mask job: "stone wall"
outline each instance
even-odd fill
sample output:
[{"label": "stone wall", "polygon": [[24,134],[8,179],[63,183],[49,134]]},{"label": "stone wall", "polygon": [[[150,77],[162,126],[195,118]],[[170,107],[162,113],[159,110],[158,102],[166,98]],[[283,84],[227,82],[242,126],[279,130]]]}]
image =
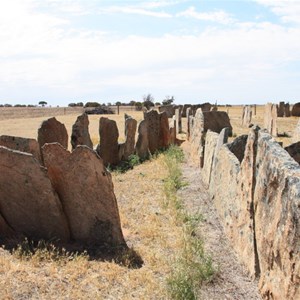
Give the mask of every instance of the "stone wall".
[{"label": "stone wall", "polygon": [[[239,138],[231,144],[224,144],[218,151],[214,152],[215,142],[206,144],[204,165],[212,163],[211,153],[214,153],[209,186],[210,193],[215,204],[226,232],[241,262],[245,265],[252,276],[259,279],[259,288],[264,299],[300,299],[300,221],[300,168],[298,163],[267,133],[254,126],[250,131],[247,138]],[[234,143],[239,143],[241,147],[232,147]],[[241,159],[240,152],[244,147],[244,154]],[[214,140],[218,138],[214,134]]]}]

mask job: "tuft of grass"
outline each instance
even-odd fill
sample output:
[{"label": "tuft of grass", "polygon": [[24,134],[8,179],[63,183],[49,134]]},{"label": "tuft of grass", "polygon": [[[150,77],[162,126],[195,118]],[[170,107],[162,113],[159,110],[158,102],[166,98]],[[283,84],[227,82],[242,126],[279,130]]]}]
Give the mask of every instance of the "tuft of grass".
[{"label": "tuft of grass", "polygon": [[167,286],[169,294],[171,298],[180,300],[183,299],[192,300],[197,298],[197,294],[202,283],[206,281],[210,281],[213,277],[215,273],[215,269],[211,257],[206,254],[203,246],[203,242],[195,233],[197,226],[202,219],[201,214],[189,214],[184,208],[183,201],[176,194],[177,190],[187,185],[182,179],[182,174],[180,166],[184,159],[183,151],[177,146],[173,146],[164,153],[164,161],[168,170],[168,175],[164,182],[164,192],[167,199],[165,205],[174,211],[177,220],[181,225],[183,229],[182,240],[183,238],[183,248],[180,254],[172,265],[173,267],[171,274],[167,280]]}]

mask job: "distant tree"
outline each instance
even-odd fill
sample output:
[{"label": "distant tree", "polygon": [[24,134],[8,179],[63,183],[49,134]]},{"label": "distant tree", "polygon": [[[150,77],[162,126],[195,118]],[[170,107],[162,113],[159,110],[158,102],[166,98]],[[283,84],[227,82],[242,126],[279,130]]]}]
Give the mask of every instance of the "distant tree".
[{"label": "distant tree", "polygon": [[112,103],[110,102],[107,103],[108,106],[112,106]]},{"label": "distant tree", "polygon": [[137,101],[131,100],[129,103],[130,106],[135,106],[136,102]]},{"label": "distant tree", "polygon": [[119,101],[118,100],[115,104],[115,105],[120,106],[123,104]]},{"label": "distant tree", "polygon": [[162,102],[163,105],[170,105],[175,101],[174,96],[169,97],[171,96],[166,96],[164,100]]},{"label": "distant tree", "polygon": [[12,105],[10,104],[4,104],[4,107],[12,107]]},{"label": "distant tree", "polygon": [[39,101],[39,103],[37,103],[43,107],[48,104],[47,103],[46,101]]},{"label": "distant tree", "polygon": [[151,109],[149,108],[154,106],[154,97],[150,94],[146,95],[143,98],[143,104],[147,109],[147,110]]},{"label": "distant tree", "polygon": [[85,107],[97,107],[102,106],[97,102],[87,102],[85,105]]},{"label": "distant tree", "polygon": [[155,106],[160,106],[162,104],[159,102],[155,102]]},{"label": "distant tree", "polygon": [[135,102],[135,106],[136,110],[140,111],[141,109],[142,111],[143,106],[144,105],[140,102]]},{"label": "distant tree", "polygon": [[68,106],[71,107],[75,107],[77,105],[74,103],[69,103]]},{"label": "distant tree", "polygon": [[82,107],[84,106],[83,102],[79,102],[75,104],[77,105],[75,106]]},{"label": "distant tree", "polygon": [[35,107],[35,105],[29,104],[28,103],[27,107]]}]

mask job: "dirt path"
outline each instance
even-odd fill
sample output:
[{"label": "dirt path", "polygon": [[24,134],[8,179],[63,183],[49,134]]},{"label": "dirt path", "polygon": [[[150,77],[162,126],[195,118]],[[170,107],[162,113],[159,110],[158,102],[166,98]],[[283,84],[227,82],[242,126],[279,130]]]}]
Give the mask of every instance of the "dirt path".
[{"label": "dirt path", "polygon": [[237,257],[229,243],[219,219],[218,214],[210,198],[207,190],[202,183],[200,169],[187,162],[182,165],[183,176],[183,180],[190,184],[179,191],[179,195],[184,201],[187,211],[193,214],[199,213],[203,216],[204,221],[200,223],[199,229],[197,233],[204,241],[206,251],[211,255],[214,262],[219,268],[216,278],[211,283],[203,285],[201,295],[201,299],[213,300],[234,299],[238,300],[245,299],[262,299],[259,294],[256,281],[252,281],[247,275],[246,271],[238,262]]}]

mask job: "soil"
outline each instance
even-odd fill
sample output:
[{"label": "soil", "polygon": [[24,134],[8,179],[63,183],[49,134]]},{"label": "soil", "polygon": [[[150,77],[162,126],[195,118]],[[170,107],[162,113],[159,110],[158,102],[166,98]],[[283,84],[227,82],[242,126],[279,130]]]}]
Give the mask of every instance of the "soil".
[{"label": "soil", "polygon": [[182,164],[183,180],[189,184],[180,190],[177,195],[184,201],[187,212],[191,214],[201,214],[204,220],[200,223],[196,233],[204,242],[205,250],[211,257],[217,269],[215,278],[210,282],[202,285],[200,299],[211,300],[218,300],[222,299],[226,300],[255,299],[262,299],[259,293],[257,280],[254,280],[249,277],[245,268],[238,262],[238,258],[231,246],[229,241],[226,236],[214,205],[213,200],[211,200],[207,188],[202,181],[200,169],[189,160],[188,153],[188,141],[182,145],[186,155],[186,161]]}]

